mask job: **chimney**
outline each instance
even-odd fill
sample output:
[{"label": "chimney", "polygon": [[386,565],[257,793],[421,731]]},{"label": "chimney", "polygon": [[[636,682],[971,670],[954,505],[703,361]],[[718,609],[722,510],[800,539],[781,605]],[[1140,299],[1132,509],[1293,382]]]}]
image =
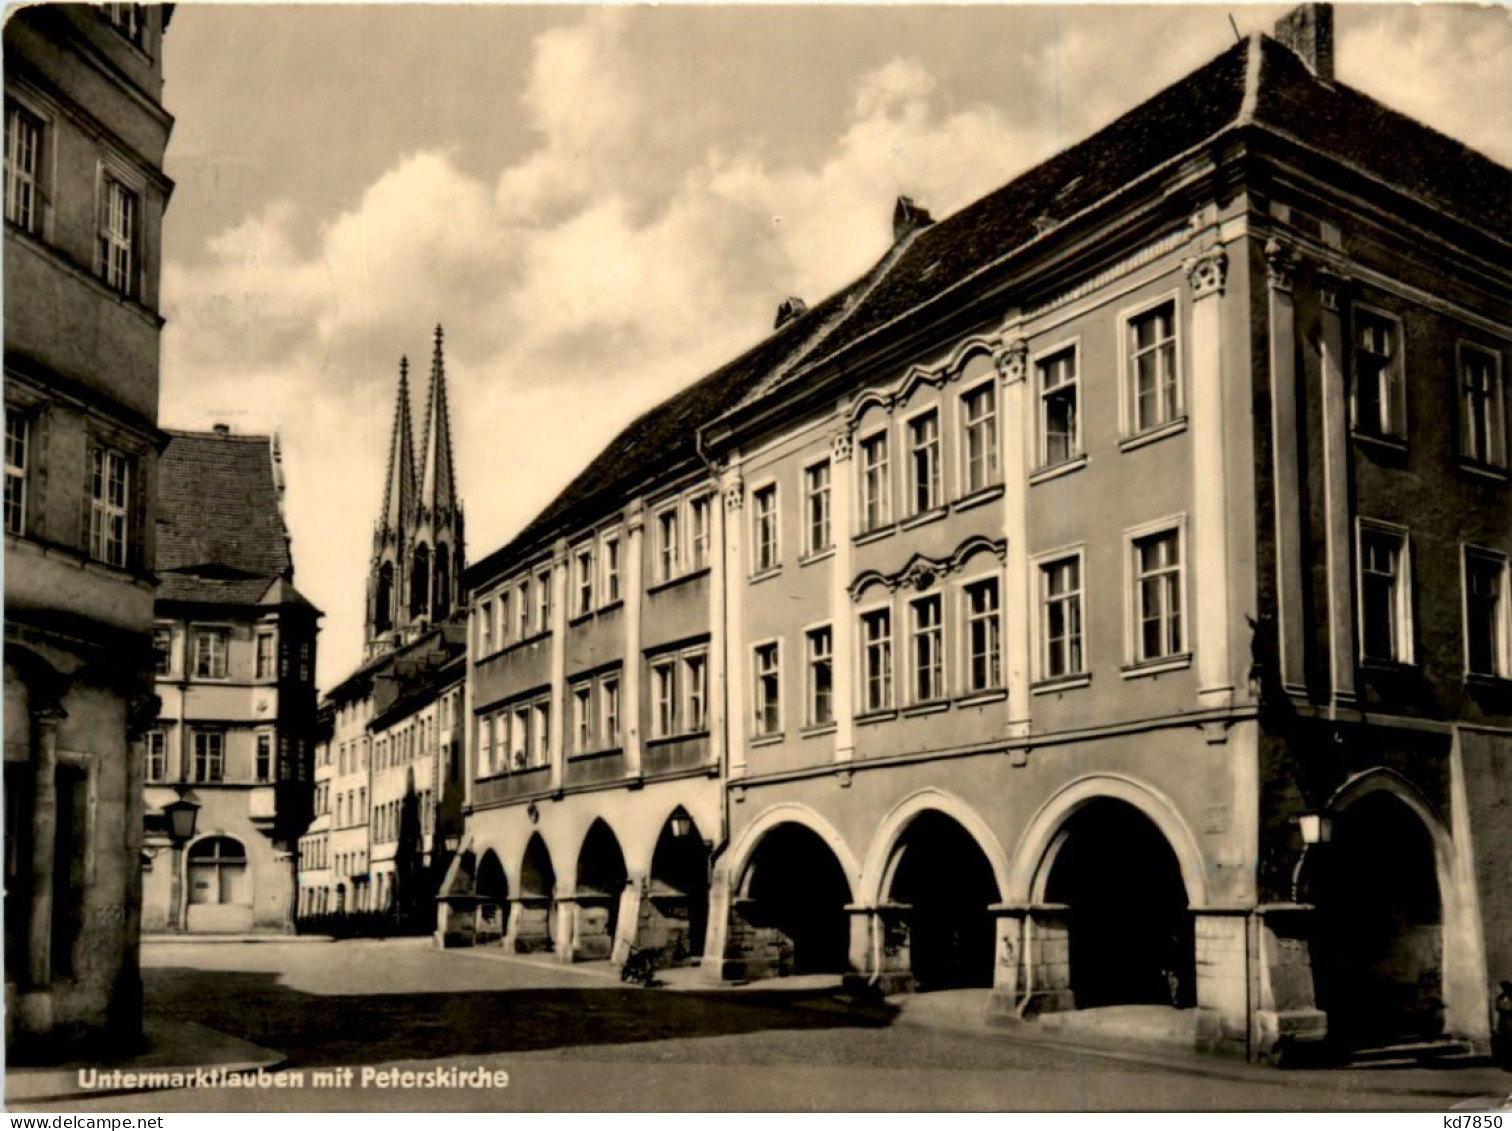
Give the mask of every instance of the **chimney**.
[{"label": "chimney", "polygon": [[229,425],[224,423],[217,423],[213,425],[214,433],[221,436],[228,436],[231,430]]},{"label": "chimney", "polygon": [[932,224],[933,220],[928,211],[916,205],[912,199],[906,196],[898,196],[893,217],[893,227],[895,243],[899,241],[912,232]]},{"label": "chimney", "polygon": [[1320,80],[1331,83],[1334,79],[1334,41],[1333,8],[1330,3],[1304,3],[1276,22],[1274,33],[1277,41],[1298,54]]},{"label": "chimney", "polygon": [[791,295],[779,304],[773,329],[780,329],[785,325],[807,312],[807,305],[801,297]]}]

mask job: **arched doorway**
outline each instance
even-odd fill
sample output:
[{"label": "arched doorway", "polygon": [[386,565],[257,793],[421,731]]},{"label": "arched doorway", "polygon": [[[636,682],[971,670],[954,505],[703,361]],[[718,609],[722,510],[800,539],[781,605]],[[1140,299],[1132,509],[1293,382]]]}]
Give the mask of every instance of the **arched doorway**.
[{"label": "arched doorway", "polygon": [[848,966],[849,916],[846,907],[853,897],[845,873],[831,849],[819,835],[804,825],[786,821],[768,831],[754,851],[737,911],[755,933],[753,946],[776,954],[770,973],[843,973]]},{"label": "arched doorway", "polygon": [[602,819],[596,819],[586,834],[577,862],[577,919],[574,943],[574,957],[585,959],[601,959],[610,957],[619,924],[620,901],[628,880],[628,874],[621,848],[612,830]]},{"label": "arched doorway", "polygon": [[1001,899],[991,864],[973,837],[954,819],[937,810],[926,810],[913,819],[897,842],[889,869],[887,900],[907,906],[910,967],[918,990],[992,986],[995,960],[995,924],[988,907]]},{"label": "arched doorway", "polygon": [[703,952],[707,928],[709,897],[709,849],[696,824],[686,810],[679,806],[664,823],[654,850],[651,869],[649,918],[654,929],[649,928],[642,945],[664,946],[674,964],[696,960]]},{"label": "arched doorway", "polygon": [[224,932],[250,929],[252,921],[252,894],[245,846],[234,838],[223,836],[208,836],[189,846],[186,859],[187,929],[191,931]]},{"label": "arched doorway", "polygon": [[556,885],[556,876],[549,852],[540,834],[532,834],[524,854],[520,874],[520,895],[513,923],[513,943],[515,951],[525,953],[554,950],[555,938],[553,918],[553,903]]},{"label": "arched doorway", "polygon": [[1065,905],[1070,987],[1077,1008],[1130,1004],[1162,1004],[1185,1008],[1196,1004],[1193,924],[1188,895],[1176,855],[1158,827],[1134,805],[1116,799],[1100,797],[1085,804],[1067,819],[1049,850],[1054,854],[1045,888],[1046,902]]},{"label": "arched doorway", "polygon": [[493,849],[486,850],[477,864],[474,888],[478,901],[473,937],[475,944],[499,943],[504,935],[509,896],[508,881],[500,860]]},{"label": "arched doorway", "polygon": [[1346,1045],[1357,1047],[1436,1038],[1445,1032],[1443,911],[1434,842],[1422,819],[1391,791],[1375,790],[1356,799],[1334,818],[1332,842],[1317,853],[1310,893],[1319,908],[1319,932],[1314,948],[1319,1006],[1328,1013],[1330,1035]]}]

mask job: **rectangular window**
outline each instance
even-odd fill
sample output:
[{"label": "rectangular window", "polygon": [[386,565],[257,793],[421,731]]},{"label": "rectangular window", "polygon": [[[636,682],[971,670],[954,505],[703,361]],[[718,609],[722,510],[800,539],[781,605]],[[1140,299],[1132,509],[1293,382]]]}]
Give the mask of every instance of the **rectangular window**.
[{"label": "rectangular window", "polygon": [[833,710],[833,639],[831,627],[826,626],[811,630],[806,635],[807,697],[805,715],[805,724],[811,727],[824,726],[834,721]]},{"label": "rectangular window", "polygon": [[1140,433],[1160,427],[1178,418],[1181,408],[1176,352],[1175,303],[1173,299],[1129,319],[1127,325],[1128,394],[1133,432]]},{"label": "rectangular window", "polygon": [[864,680],[864,709],[869,712],[889,709],[892,705],[892,663],[891,610],[880,609],[862,615],[863,676]]},{"label": "rectangular window", "polygon": [[578,550],[575,557],[577,606],[576,611],[577,615],[585,615],[593,610],[594,561],[591,547]]},{"label": "rectangular window", "polygon": [[493,650],[493,624],[494,606],[492,601],[484,601],[479,604],[477,619],[477,644],[479,657],[488,656]]},{"label": "rectangular window", "polygon": [[127,560],[128,496],[129,488],[129,460],[123,453],[96,446],[92,451],[90,533],[91,557],[116,567],[125,567]]},{"label": "rectangular window", "polygon": [[1075,347],[1064,349],[1037,363],[1040,393],[1039,435],[1041,466],[1051,466],[1071,460],[1081,452],[1078,393],[1077,355]]},{"label": "rectangular window", "polygon": [[199,679],[227,679],[227,658],[230,632],[226,628],[196,628],[193,633],[193,677]]},{"label": "rectangular window", "polygon": [[909,446],[909,488],[912,513],[919,514],[939,507],[941,500],[939,417],[937,411],[930,411],[910,420],[907,426]]},{"label": "rectangular window", "polygon": [[680,526],[677,508],[672,507],[657,514],[657,523],[658,581],[669,581],[679,574],[679,561]]},{"label": "rectangular window", "polygon": [[676,675],[676,660],[668,658],[653,663],[651,668],[653,703],[652,738],[664,738],[677,732],[676,706],[677,702]]},{"label": "rectangular window", "polygon": [[541,700],[533,705],[532,714],[533,737],[534,741],[533,762],[534,766],[546,766],[549,761],[550,737],[549,700]]},{"label": "rectangular window", "polygon": [[995,386],[990,382],[964,393],[961,399],[965,466],[965,493],[970,494],[996,484],[999,480],[999,457],[997,433]]},{"label": "rectangular window", "polygon": [[551,627],[552,605],[552,575],[550,569],[539,571],[536,578],[537,604],[537,631],[543,633],[549,631]]},{"label": "rectangular window", "polygon": [[43,123],[40,118],[15,103],[7,103],[5,130],[5,219],[29,232],[36,232],[40,226]]},{"label": "rectangular window", "polygon": [[593,748],[592,733],[591,684],[580,684],[572,689],[574,750],[580,754]]},{"label": "rectangular window", "polygon": [[260,681],[274,678],[277,639],[274,633],[261,631],[256,634],[255,645],[255,678]]},{"label": "rectangular window", "polygon": [[153,730],[146,735],[145,762],[145,780],[150,783],[164,782],[167,778],[167,743],[165,731]]},{"label": "rectangular window", "polygon": [[705,653],[698,652],[686,655],[682,658],[681,719],[682,728],[685,732],[696,733],[707,730],[707,658]]},{"label": "rectangular window", "polygon": [[1468,673],[1505,678],[1509,675],[1508,606],[1506,597],[1507,559],[1502,555],[1467,547],[1464,554],[1466,664]]},{"label": "rectangular window", "polygon": [[131,3],[108,3],[102,7],[107,20],[122,36],[135,46],[141,48],[145,46],[146,10],[144,5]]},{"label": "rectangular window", "polygon": [[529,748],[529,708],[521,707],[512,711],[509,720],[509,769],[514,770],[524,769],[528,766]]},{"label": "rectangular window", "polygon": [[860,441],[863,531],[879,529],[891,520],[888,438],[884,430]]},{"label": "rectangular window", "polygon": [[1408,548],[1405,532],[1361,522],[1359,538],[1361,643],[1363,659],[1407,663],[1412,662],[1410,588]]},{"label": "rectangular window", "polygon": [[757,646],[754,650],[755,661],[754,732],[757,737],[780,734],[781,728],[780,679],[780,658],[779,645],[775,642]]},{"label": "rectangular window", "polygon": [[1406,438],[1405,391],[1400,323],[1390,317],[1358,308],[1355,312],[1355,351],[1354,426],[1359,431],[1370,435]]},{"label": "rectangular window", "polygon": [[1085,672],[1083,649],[1081,560],[1079,555],[1041,565],[1042,636],[1043,640],[1042,669],[1045,678],[1057,678]]},{"label": "rectangular window", "polygon": [[1134,663],[1143,662],[1179,655],[1185,651],[1182,609],[1182,567],[1179,534],[1177,530],[1168,530],[1132,540],[1131,544],[1133,581],[1134,639]]},{"label": "rectangular window", "polygon": [[478,777],[487,777],[497,772],[497,762],[498,752],[495,745],[496,739],[496,715],[479,716],[476,722],[477,734],[476,745],[478,752]]},{"label": "rectangular window", "polygon": [[1002,687],[1001,656],[1001,622],[999,608],[999,583],[995,577],[965,585],[967,669],[967,691],[976,692]]},{"label": "rectangular window", "polygon": [[814,554],[831,547],[831,468],[828,460],[807,468],[804,473],[805,494],[805,553]]},{"label": "rectangular window", "polygon": [[531,581],[527,578],[520,582],[517,588],[517,605],[516,614],[517,618],[516,635],[516,640],[524,640],[531,636],[531,624],[530,619],[532,610],[531,599]]},{"label": "rectangular window", "polygon": [[21,535],[26,534],[27,478],[30,443],[30,418],[7,406],[6,415],[4,524],[6,533]]},{"label": "rectangular window", "polygon": [[754,572],[759,573],[776,568],[779,563],[778,533],[777,490],[776,484],[769,484],[753,491],[753,528]]},{"label": "rectangular window", "polygon": [[617,535],[607,537],[603,540],[601,556],[603,600],[608,605],[620,600],[620,540]]},{"label": "rectangular window", "polygon": [[1507,464],[1505,399],[1499,354],[1474,346],[1461,345],[1459,352],[1461,403],[1461,455],[1466,459],[1492,466],[1505,468]]},{"label": "rectangular window", "polygon": [[261,783],[272,782],[274,770],[273,763],[273,735],[266,733],[257,733],[256,738],[255,777],[257,782]]},{"label": "rectangular window", "polygon": [[606,747],[613,748],[620,745],[620,682],[617,676],[603,678],[600,687],[600,706],[602,721],[602,738]]},{"label": "rectangular window", "polygon": [[103,174],[101,179],[102,193],[98,244],[99,274],[108,286],[124,295],[135,295],[135,274],[137,261],[140,217],[139,196],[109,174]]},{"label": "rectangular window", "polygon": [[711,500],[710,496],[704,495],[692,500],[690,504],[690,569],[695,571],[707,568],[709,564],[709,555]]},{"label": "rectangular window", "polygon": [[197,731],[193,733],[194,779],[199,782],[219,782],[224,780],[224,736],[223,732]]},{"label": "rectangular window", "polygon": [[936,595],[916,600],[910,603],[913,671],[913,702],[920,703],[936,701],[944,697],[943,632],[940,596]]},{"label": "rectangular window", "polygon": [[173,628],[168,625],[159,625],[154,628],[154,654],[156,662],[156,674],[160,676],[170,676],[173,671]]}]

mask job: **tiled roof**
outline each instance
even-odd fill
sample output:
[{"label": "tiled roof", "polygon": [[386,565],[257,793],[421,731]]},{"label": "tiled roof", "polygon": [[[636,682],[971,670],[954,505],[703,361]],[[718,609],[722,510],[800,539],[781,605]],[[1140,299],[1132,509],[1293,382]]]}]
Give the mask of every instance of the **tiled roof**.
[{"label": "tiled roof", "polygon": [[272,441],[269,437],[169,430],[170,440],[159,459],[156,570],[160,580],[158,599],[229,605],[257,605],[272,595],[283,603],[309,604],[291,584],[292,564],[275,475]]}]

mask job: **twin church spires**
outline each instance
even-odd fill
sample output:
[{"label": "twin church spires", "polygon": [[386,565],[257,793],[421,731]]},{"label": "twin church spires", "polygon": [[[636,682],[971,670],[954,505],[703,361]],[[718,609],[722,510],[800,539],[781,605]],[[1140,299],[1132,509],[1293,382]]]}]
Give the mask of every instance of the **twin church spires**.
[{"label": "twin church spires", "polygon": [[385,477],[382,507],[375,531],[367,600],[365,659],[374,658],[414,638],[427,627],[451,618],[462,606],[461,575],[465,565],[463,514],[456,496],[445,377],[442,326],[436,328],[419,463],[414,450],[407,357],[401,359],[395,417]]}]

